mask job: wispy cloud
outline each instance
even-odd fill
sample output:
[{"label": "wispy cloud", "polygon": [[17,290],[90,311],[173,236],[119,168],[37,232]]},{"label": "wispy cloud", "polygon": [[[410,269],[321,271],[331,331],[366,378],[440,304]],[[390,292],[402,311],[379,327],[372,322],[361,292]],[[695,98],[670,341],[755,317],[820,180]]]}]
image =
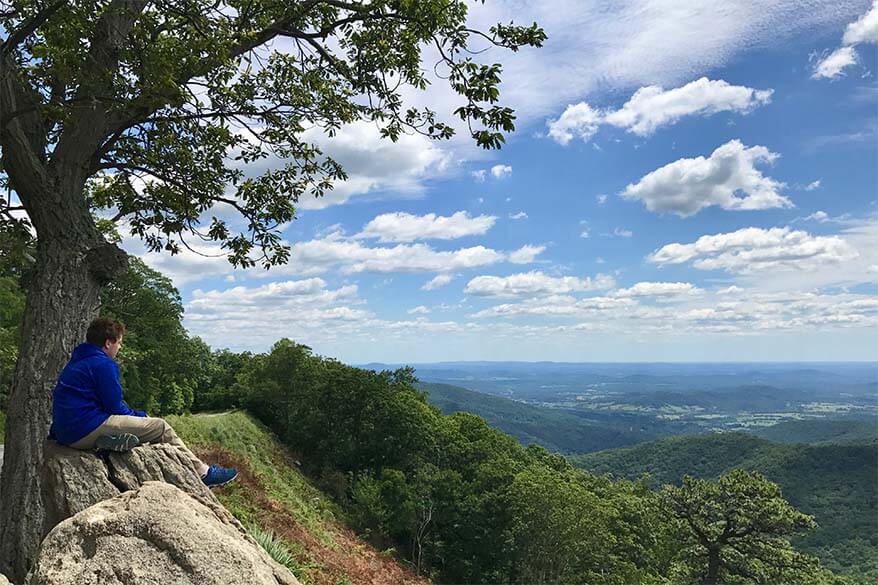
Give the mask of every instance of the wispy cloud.
[{"label": "wispy cloud", "polygon": [[842,46],[823,56],[816,56],[812,55],[812,59],[815,63],[813,72],[811,77],[815,79],[835,79],[844,75],[845,70],[859,62],[859,57],[856,46],[860,44],[878,43],[878,0],[874,0],[870,10],[864,14],[858,19],[848,25],[842,39]]}]

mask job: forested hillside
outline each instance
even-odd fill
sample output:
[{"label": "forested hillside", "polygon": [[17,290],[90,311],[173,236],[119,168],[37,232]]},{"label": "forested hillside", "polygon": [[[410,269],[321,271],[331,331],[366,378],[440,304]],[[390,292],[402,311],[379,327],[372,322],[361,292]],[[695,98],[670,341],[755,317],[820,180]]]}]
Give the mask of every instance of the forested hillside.
[{"label": "forested hillside", "polygon": [[[815,517],[819,528],[795,541],[802,548],[820,556],[826,565],[836,570],[869,575],[872,580],[878,581],[878,492],[875,487],[878,476],[878,444],[817,445],[813,446],[780,444],[744,433],[729,433],[698,436],[673,437],[629,447],[571,457],[576,465],[594,472],[632,479],[648,473],[653,486],[680,482],[685,474],[703,478],[714,478],[732,469],[757,470],[781,486],[784,496],[797,508]],[[809,430],[816,430],[820,425],[808,425]]]},{"label": "forested hillside", "polygon": [[778,442],[791,444],[798,443],[817,445],[824,444],[855,444],[878,443],[878,419],[863,420],[847,418],[849,419],[833,420],[822,419],[789,421],[766,427],[754,428],[751,432],[763,438]]},{"label": "forested hillside", "polygon": [[556,409],[528,405],[517,401],[472,391],[454,385],[420,382],[417,387],[426,392],[430,402],[438,407],[445,415],[457,412],[469,412],[483,417],[488,424],[513,436],[526,445],[534,443],[553,451],[565,453],[590,452],[647,441],[660,436],[652,429],[643,429],[636,426],[617,424],[613,426],[591,422],[582,417]]}]

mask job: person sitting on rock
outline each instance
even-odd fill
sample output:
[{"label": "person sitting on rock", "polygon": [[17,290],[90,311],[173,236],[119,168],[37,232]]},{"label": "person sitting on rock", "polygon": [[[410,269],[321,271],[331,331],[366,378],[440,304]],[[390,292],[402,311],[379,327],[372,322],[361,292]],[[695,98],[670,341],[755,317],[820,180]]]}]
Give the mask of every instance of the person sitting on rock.
[{"label": "person sitting on rock", "polygon": [[49,437],[62,444],[81,450],[127,451],[142,443],[166,443],[174,446],[189,460],[206,485],[213,487],[228,483],[237,477],[237,470],[216,465],[207,466],[190,451],[167,422],[161,418],[150,417],[143,411],[131,409],[123,400],[119,369],[115,358],[122,345],[124,327],[120,321],[106,318],[97,318],[89,325],[85,342],[76,347],[69,362],[63,370],[53,393],[53,419]]}]

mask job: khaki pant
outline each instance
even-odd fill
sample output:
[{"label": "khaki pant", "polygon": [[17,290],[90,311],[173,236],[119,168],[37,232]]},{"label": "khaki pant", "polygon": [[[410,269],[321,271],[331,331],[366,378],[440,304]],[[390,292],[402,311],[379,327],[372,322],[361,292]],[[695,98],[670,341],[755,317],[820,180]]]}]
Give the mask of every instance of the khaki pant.
[{"label": "khaki pant", "polygon": [[85,450],[93,449],[98,437],[106,435],[118,435],[124,433],[129,433],[138,437],[142,443],[166,443],[174,446],[186,457],[190,460],[198,473],[203,476],[208,471],[208,466],[195,456],[181,440],[170,425],[163,418],[129,416],[125,415],[111,415],[104,423],[83,438],[70,446],[76,449]]}]

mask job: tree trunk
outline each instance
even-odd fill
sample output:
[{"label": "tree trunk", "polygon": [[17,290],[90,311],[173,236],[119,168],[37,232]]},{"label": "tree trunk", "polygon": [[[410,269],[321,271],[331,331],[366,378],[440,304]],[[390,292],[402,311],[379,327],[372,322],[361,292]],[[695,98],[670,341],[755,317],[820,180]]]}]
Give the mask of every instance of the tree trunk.
[{"label": "tree trunk", "polygon": [[80,188],[76,197],[59,198],[74,205],[61,205],[37,217],[31,215],[38,232],[37,262],[28,293],[22,331],[23,337],[8,404],[5,443],[5,458],[0,488],[0,571],[16,582],[21,582],[35,557],[44,532],[44,509],[39,471],[43,461],[43,445],[50,426],[52,392],[58,376],[76,344],[82,341],[89,322],[99,311],[99,293],[102,286],[127,265],[127,256],[115,246],[107,244],[98,236]]},{"label": "tree trunk", "polygon": [[719,585],[719,576],[720,562],[719,551],[713,550],[709,550],[708,565],[708,569],[707,574],[702,582],[702,585]]}]

